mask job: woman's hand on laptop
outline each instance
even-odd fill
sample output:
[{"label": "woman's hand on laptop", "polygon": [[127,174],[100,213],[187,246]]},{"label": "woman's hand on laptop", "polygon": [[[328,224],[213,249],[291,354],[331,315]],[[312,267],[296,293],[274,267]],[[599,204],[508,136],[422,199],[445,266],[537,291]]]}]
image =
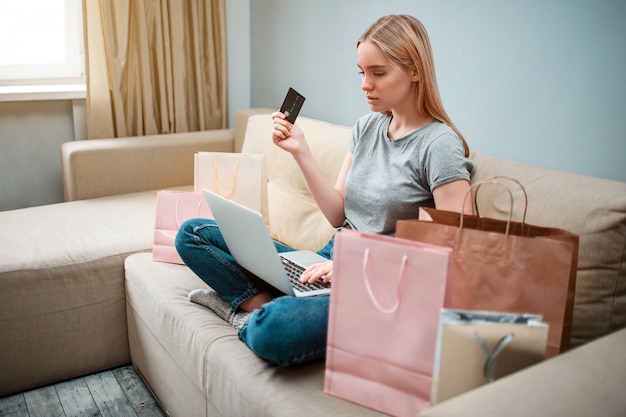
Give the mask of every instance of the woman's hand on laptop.
[{"label": "woman's hand on laptop", "polygon": [[304,283],[312,283],[320,279],[325,283],[331,282],[332,276],[332,270],[333,262],[329,260],[329,261],[314,264],[308,267],[302,274],[299,280]]}]

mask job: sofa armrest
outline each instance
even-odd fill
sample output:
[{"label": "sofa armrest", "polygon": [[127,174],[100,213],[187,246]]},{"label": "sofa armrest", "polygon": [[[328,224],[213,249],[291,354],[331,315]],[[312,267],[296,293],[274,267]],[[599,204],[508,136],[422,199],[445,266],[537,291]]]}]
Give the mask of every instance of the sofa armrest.
[{"label": "sofa armrest", "polygon": [[79,200],[184,185],[193,184],[194,166],[194,153],[201,151],[211,151],[234,152],[234,129],[221,129],[217,130],[122,138],[86,140],[63,143],[61,149],[63,184],[65,201]]},{"label": "sofa armrest", "polygon": [[65,201],[78,200],[193,184],[194,154],[200,151],[229,152],[240,152],[246,131],[248,118],[253,115],[270,113],[275,110],[268,108],[249,108],[235,111],[235,125],[233,129],[227,129],[121,138],[88,140],[63,143],[61,150],[62,173]]},{"label": "sofa armrest", "polygon": [[421,413],[422,417],[450,417],[454,416],[477,417],[523,417],[531,416],[556,417],[567,416],[571,417],[584,416],[622,417],[626,411],[626,397],[623,390],[626,385],[626,328],[563,354],[441,403]]}]

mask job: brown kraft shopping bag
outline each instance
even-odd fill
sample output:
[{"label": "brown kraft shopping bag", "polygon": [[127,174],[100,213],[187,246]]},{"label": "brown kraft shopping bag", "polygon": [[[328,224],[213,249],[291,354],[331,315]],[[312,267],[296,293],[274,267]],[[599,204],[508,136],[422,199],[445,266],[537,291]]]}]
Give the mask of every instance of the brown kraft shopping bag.
[{"label": "brown kraft shopping bag", "polygon": [[[454,212],[421,208],[420,220],[402,220],[397,223],[396,237],[453,248],[452,260],[451,293],[448,308],[522,313],[541,314],[550,327],[546,357],[552,357],[568,349],[572,323],[578,252],[579,236],[561,229],[525,224],[525,209],[522,222],[511,222],[513,208],[511,191],[505,187],[511,198],[511,209],[508,220],[483,218],[478,215],[464,215]],[[489,179],[472,186],[468,193],[486,184],[502,185],[499,179]],[[429,215],[432,221],[422,220]]]}]

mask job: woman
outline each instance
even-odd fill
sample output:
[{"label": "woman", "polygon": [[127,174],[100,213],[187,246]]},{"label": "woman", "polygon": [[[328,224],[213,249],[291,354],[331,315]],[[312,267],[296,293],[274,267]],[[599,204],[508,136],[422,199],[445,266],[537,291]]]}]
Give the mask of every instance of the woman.
[{"label": "woman", "polygon": [[[299,166],[312,194],[324,215],[334,227],[347,227],[369,233],[394,234],[397,219],[416,218],[420,205],[446,210],[471,212],[470,202],[462,207],[465,194],[468,189],[472,163],[468,158],[469,150],[463,138],[445,112],[438,93],[430,44],[427,33],[420,22],[411,16],[392,15],[381,18],[364,33],[357,43],[357,62],[362,78],[362,87],[372,112],[358,120],[353,129],[348,151],[334,187],[328,182],[313,157],[299,125],[292,125],[280,111],[273,114],[273,143],[291,154]],[[183,261],[215,291],[200,291],[190,294],[191,300],[208,306],[238,329],[240,339],[261,357],[280,365],[291,365],[323,357],[325,353],[329,296],[297,298],[289,296],[276,297],[274,292],[234,262],[214,221],[195,219],[184,223],[177,237],[176,245]],[[332,281],[332,239],[319,253],[330,260],[308,268],[302,276],[302,282]],[[293,249],[276,242],[279,252]]]}]

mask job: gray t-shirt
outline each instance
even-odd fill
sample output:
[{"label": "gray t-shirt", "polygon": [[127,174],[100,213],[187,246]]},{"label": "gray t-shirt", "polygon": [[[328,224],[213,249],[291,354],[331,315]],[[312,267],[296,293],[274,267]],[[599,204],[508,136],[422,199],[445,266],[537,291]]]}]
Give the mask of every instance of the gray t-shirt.
[{"label": "gray t-shirt", "polygon": [[387,135],[391,117],[381,113],[371,113],[360,118],[353,128],[349,148],[353,155],[352,165],[346,179],[344,208],[347,222],[353,228],[366,233],[394,234],[397,221],[401,219],[417,219],[419,206],[434,207],[432,190],[441,185],[460,179],[469,180],[473,165],[472,161],[464,156],[464,148],[459,138],[449,126],[438,121],[434,121],[402,138],[390,140]]}]

